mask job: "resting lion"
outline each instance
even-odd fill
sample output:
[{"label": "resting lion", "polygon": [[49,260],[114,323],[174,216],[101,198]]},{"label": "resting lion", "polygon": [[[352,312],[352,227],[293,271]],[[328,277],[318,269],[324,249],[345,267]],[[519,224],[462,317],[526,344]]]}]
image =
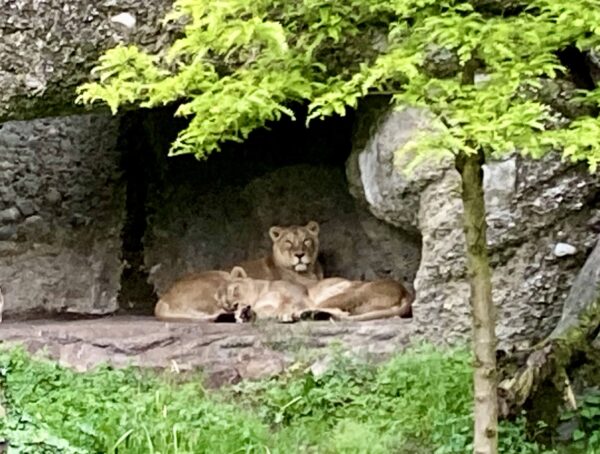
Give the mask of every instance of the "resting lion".
[{"label": "resting lion", "polygon": [[222,271],[207,271],[189,275],[175,282],[168,291],[161,296],[155,307],[155,318],[166,321],[201,321],[214,322],[222,315],[226,313],[218,303],[215,296],[219,287],[229,279],[229,273]]},{"label": "resting lion", "polygon": [[[323,276],[321,265],[317,261],[319,246],[319,224],[311,220],[306,226],[271,227],[269,234],[273,242],[272,255],[261,259],[242,264],[251,278],[275,281],[281,280],[306,285],[318,282]],[[216,295],[218,288],[230,278],[230,274],[223,271],[208,271],[188,276],[177,282],[161,297],[155,307],[155,317],[164,320],[177,320],[216,321],[224,312],[217,302]],[[263,305],[264,309],[261,313],[267,313],[267,305]]]},{"label": "resting lion", "polygon": [[369,282],[353,281],[341,278],[329,278],[321,281],[308,289],[309,295],[313,308],[334,314],[339,318],[352,321],[363,321],[386,318],[390,318],[395,316],[408,317],[412,315],[411,305],[414,298],[412,294],[400,283],[390,279],[383,279]]},{"label": "resting lion", "polygon": [[398,316],[405,317],[411,314],[412,295],[398,282],[391,280],[379,280],[371,282],[352,281],[341,278],[328,278],[307,289],[300,285],[285,281],[271,281],[248,278],[242,267],[234,267],[229,281],[221,285],[216,297],[224,311],[235,312],[236,321],[243,322],[258,319],[274,319],[284,322],[290,322],[308,318],[331,318],[335,320],[364,321]]},{"label": "resting lion", "polygon": [[215,296],[222,310],[235,313],[235,319],[239,322],[246,322],[256,320],[276,320],[280,322],[292,322],[298,320],[303,312],[311,308],[307,289],[303,286],[288,281],[256,279],[249,278],[243,268],[236,266],[232,270],[228,280],[220,285]]},{"label": "resting lion", "polygon": [[323,279],[322,267],[318,261],[319,245],[319,223],[311,221],[304,226],[274,226],[269,229],[269,234],[272,241],[272,255],[261,259],[245,262],[239,265],[244,269],[249,278],[274,281],[283,280],[307,286]]}]

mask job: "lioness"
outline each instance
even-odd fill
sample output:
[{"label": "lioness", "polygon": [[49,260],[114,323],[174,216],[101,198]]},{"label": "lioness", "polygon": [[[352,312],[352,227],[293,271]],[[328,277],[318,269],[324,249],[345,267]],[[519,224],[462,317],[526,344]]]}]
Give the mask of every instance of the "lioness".
[{"label": "lioness", "polygon": [[236,312],[236,321],[242,322],[258,319],[269,319],[274,318],[280,321],[290,322],[310,318],[330,318],[336,320],[363,321],[399,316],[404,317],[409,316],[411,312],[412,295],[398,282],[391,280],[379,280],[371,282],[352,281],[341,278],[327,278],[308,288],[286,281],[269,281],[248,278],[242,267],[234,267],[229,282],[222,284],[216,297],[224,311]]},{"label": "lioness", "polygon": [[186,276],[174,283],[168,291],[161,296],[155,307],[155,318],[166,321],[201,321],[214,322],[225,312],[216,300],[215,295],[220,285],[228,281],[229,273],[222,271],[207,271]]},{"label": "lioness", "polygon": [[311,221],[304,226],[274,226],[269,229],[269,234],[272,241],[272,255],[261,259],[245,262],[239,265],[246,271],[248,277],[256,279],[269,280],[283,280],[307,286],[323,279],[323,270],[317,258],[319,251],[319,223]]},{"label": "lioness", "polygon": [[280,322],[292,322],[298,320],[303,311],[310,309],[310,303],[307,290],[304,286],[281,280],[250,279],[243,268],[237,266],[232,269],[228,281],[222,283],[216,293],[215,297],[223,311],[235,313],[235,319],[239,322],[245,322],[257,319],[262,320],[274,319]]},{"label": "lioness", "polygon": [[412,294],[400,283],[390,279],[383,279],[370,282],[352,281],[341,278],[329,278],[321,281],[308,289],[310,299],[314,308],[335,314],[340,318],[352,321],[364,321],[398,316],[403,317],[410,317],[412,313],[411,305],[414,298]]}]

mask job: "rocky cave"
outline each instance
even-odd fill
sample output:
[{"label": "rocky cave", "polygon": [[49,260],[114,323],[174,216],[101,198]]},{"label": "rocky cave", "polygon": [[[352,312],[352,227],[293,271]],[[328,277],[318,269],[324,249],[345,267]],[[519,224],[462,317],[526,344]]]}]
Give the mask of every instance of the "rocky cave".
[{"label": "rocky cave", "polygon": [[349,194],[344,165],[351,152],[352,118],[331,120],[305,130],[301,121],[287,121],[256,133],[244,145],[231,145],[203,162],[191,157],[167,158],[168,146],[178,129],[170,111],[137,111],[117,118],[89,116],[5,123],[0,131],[4,153],[3,169],[6,182],[1,213],[5,263],[3,279],[6,299],[4,314],[6,319],[66,313],[93,314],[121,313],[151,315],[157,294],[165,290],[175,279],[195,270],[228,269],[242,260],[266,254],[271,246],[267,231],[270,225],[304,223],[313,218],[321,224],[321,257],[328,275],[362,279],[389,276],[411,283],[419,265],[420,245],[419,231],[408,225],[405,231],[376,219]]},{"label": "rocky cave", "polygon": [[[24,326],[60,330],[64,319],[80,319],[68,325],[71,337],[90,333],[90,325],[122,340],[124,321],[138,326],[137,332],[155,336],[157,322],[151,317],[157,296],[176,279],[189,272],[208,269],[228,269],[241,260],[265,254],[271,248],[267,232],[270,225],[304,223],[313,218],[321,224],[321,256],[327,275],[364,279],[389,276],[411,284],[418,269],[421,245],[420,235],[413,225],[401,230],[376,218],[350,194],[345,168],[352,149],[353,116],[317,123],[307,131],[303,121],[285,121],[255,133],[244,145],[227,144],[222,151],[201,162],[192,157],[167,158],[168,146],[181,126],[173,117],[173,111],[167,110],[135,111],[116,117],[95,114],[3,123],[0,133],[4,182],[0,218],[2,222],[2,260],[0,275],[5,297],[3,338],[10,341]],[[363,335],[368,344],[382,330],[374,326]],[[222,338],[224,328],[229,337],[237,338],[237,329],[220,326],[216,331]],[[347,329],[320,328],[340,335]],[[180,332],[177,342],[184,342],[185,336]],[[57,355],[64,356],[64,348],[58,348]]]},{"label": "rocky cave", "polygon": [[[315,322],[306,327],[257,329],[229,327],[200,327],[204,345],[222,351],[207,339],[214,337],[228,345],[233,342],[237,356],[245,348],[265,350],[265,336],[283,336],[279,349],[285,352],[292,343],[326,347],[331,339],[343,339],[369,353],[386,353],[419,337],[438,344],[466,340],[470,326],[461,223],[461,206],[458,176],[450,163],[441,161],[406,175],[394,164],[394,150],[427,123],[417,109],[390,112],[383,100],[371,100],[352,116],[323,121],[306,130],[298,108],[299,121],[285,121],[254,133],[246,143],[228,145],[204,162],[191,157],[167,157],[168,146],[180,126],[169,110],[133,111],[117,117],[95,114],[6,122],[0,128],[0,160],[3,178],[0,217],[0,277],[6,298],[2,339],[39,338],[38,331],[47,329],[46,347],[70,337],[69,348],[55,346],[58,357],[80,356],[85,349],[99,350],[89,357],[115,362],[129,341],[133,345],[126,359],[158,347],[193,365],[195,347],[181,348],[193,329],[185,325],[159,323],[150,317],[157,295],[183,274],[200,269],[227,269],[238,261],[266,253],[269,247],[268,228],[274,224],[304,223],[311,218],[321,223],[322,258],[327,275],[363,279],[390,276],[415,286],[414,319],[341,326]],[[557,321],[571,282],[593,247],[600,213],[599,182],[582,169],[551,157],[538,163],[515,157],[487,165],[485,182],[496,300],[499,310],[498,334],[502,343],[529,343],[549,333]],[[105,315],[99,319],[71,322],[72,333],[55,319]]]},{"label": "rocky cave", "polygon": [[[44,0],[36,6],[0,0],[5,20],[0,22],[0,133],[0,281],[5,297],[4,320],[0,326],[0,341],[25,342],[32,351],[44,349],[62,362],[83,369],[102,362],[169,367],[174,360],[180,368],[202,365],[226,380],[280,370],[303,347],[321,349],[338,340],[349,349],[375,355],[390,353],[418,339],[449,345],[469,339],[470,325],[459,178],[451,161],[431,162],[406,175],[394,152],[429,124],[426,113],[413,107],[391,112],[386,97],[367,99],[353,114],[304,127],[302,106],[297,106],[298,120],[278,123],[254,133],[244,144],[226,144],[223,151],[202,162],[190,157],[167,158],[168,145],[181,126],[169,110],[132,110],[115,117],[103,111],[83,112],[74,106],[74,88],[85,81],[99,54],[116,43],[137,42],[151,49],[160,47],[173,31],[157,27],[170,2],[154,0],[142,11],[131,1],[63,4],[58,0]],[[581,166],[567,163],[552,155],[537,162],[515,156],[486,165],[485,180],[489,246],[493,268],[494,299],[498,309],[497,332],[501,345],[528,345],[552,332],[574,279],[590,255],[600,231],[600,179]],[[157,296],[182,274],[199,269],[229,268],[235,262],[264,253],[270,245],[266,230],[273,224],[303,223],[311,219],[321,222],[321,254],[327,274],[366,279],[389,276],[411,283],[416,293],[412,320],[390,320],[358,324],[304,323],[291,326],[252,327],[225,324],[202,326],[158,322],[149,316]],[[573,84],[547,88],[552,107],[566,115],[571,107],[562,104]],[[133,29],[111,19],[118,14],[136,11]],[[588,73],[584,82],[598,82],[599,71]]]}]

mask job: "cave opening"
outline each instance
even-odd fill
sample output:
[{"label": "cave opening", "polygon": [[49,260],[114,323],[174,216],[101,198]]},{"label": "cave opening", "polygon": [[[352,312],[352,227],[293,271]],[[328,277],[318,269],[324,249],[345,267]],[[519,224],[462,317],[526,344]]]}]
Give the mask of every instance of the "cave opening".
[{"label": "cave opening", "polygon": [[303,224],[313,219],[321,224],[321,258],[326,274],[346,277],[352,279],[397,278],[412,285],[420,260],[421,238],[413,232],[404,232],[377,219],[350,195],[346,162],[352,151],[354,114],[312,122],[309,128],[305,127],[305,108],[296,107],[296,121],[286,118],[254,132],[241,144],[228,143],[204,161],[191,156],[167,157],[170,144],[186,123],[174,117],[172,108],[131,111],[122,117],[119,143],[123,156],[122,164],[127,186],[126,218],[122,234],[124,267],[118,301],[121,313],[151,315],[159,293],[168,288],[174,280],[190,272],[212,269],[228,269],[240,261],[268,254],[271,245],[266,231],[272,225]]}]

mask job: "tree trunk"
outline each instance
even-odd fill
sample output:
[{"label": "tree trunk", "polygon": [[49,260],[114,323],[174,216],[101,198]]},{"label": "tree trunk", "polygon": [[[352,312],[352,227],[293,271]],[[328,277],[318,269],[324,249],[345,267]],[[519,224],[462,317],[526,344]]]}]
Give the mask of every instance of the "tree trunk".
[{"label": "tree trunk", "polygon": [[497,424],[497,386],[496,363],[495,309],[492,301],[491,282],[491,272],[487,250],[485,209],[483,183],[483,172],[484,154],[480,152],[473,155],[459,154],[456,159],[456,167],[462,177],[462,197],[464,208],[464,229],[466,241],[467,264],[471,289],[470,301],[472,309],[473,326],[474,368],[474,454],[491,454],[497,452],[498,437]]},{"label": "tree trunk", "polygon": [[[565,301],[561,319],[549,337],[528,351],[516,353],[502,360],[500,370],[502,377],[499,385],[498,394],[500,416],[505,417],[517,415],[524,408],[528,408],[528,419],[534,424],[541,419],[552,427],[559,412],[559,405],[566,401],[571,406],[575,405],[573,394],[570,388],[568,376],[578,364],[584,364],[590,359],[597,359],[597,354],[591,344],[600,331],[600,239],[576,278]],[[548,407],[549,393],[560,399],[552,399],[553,405]]]}]

